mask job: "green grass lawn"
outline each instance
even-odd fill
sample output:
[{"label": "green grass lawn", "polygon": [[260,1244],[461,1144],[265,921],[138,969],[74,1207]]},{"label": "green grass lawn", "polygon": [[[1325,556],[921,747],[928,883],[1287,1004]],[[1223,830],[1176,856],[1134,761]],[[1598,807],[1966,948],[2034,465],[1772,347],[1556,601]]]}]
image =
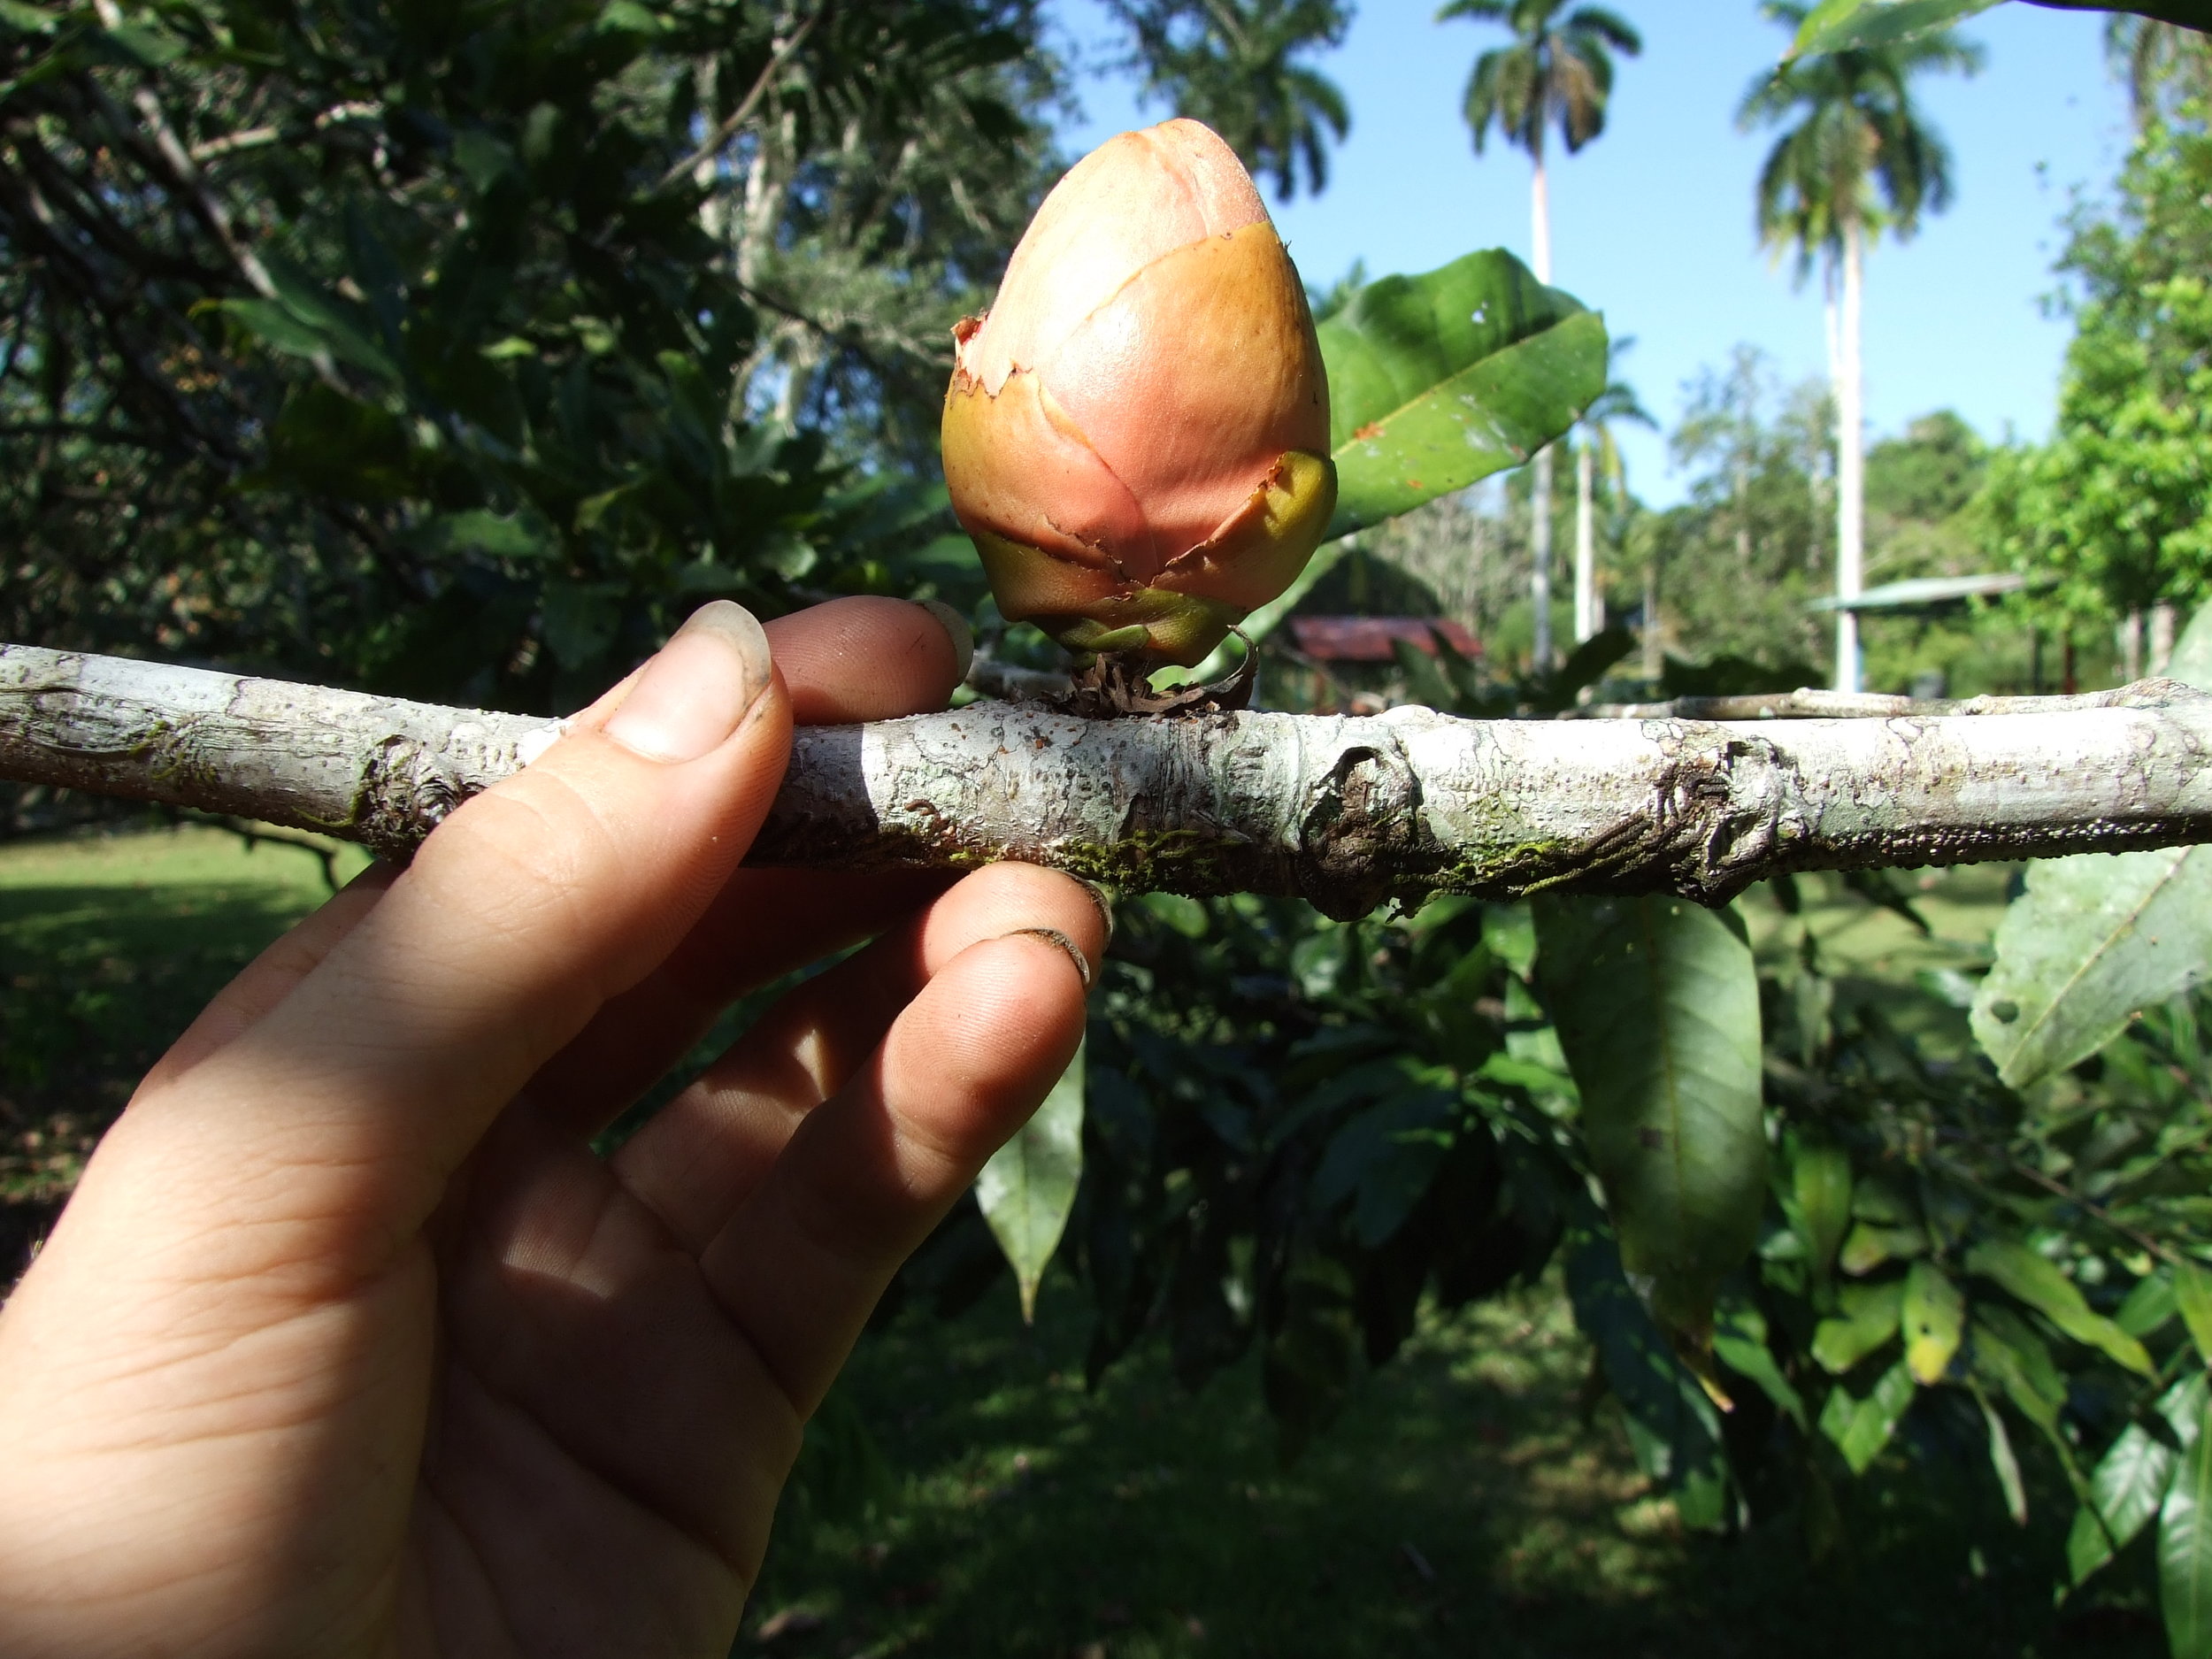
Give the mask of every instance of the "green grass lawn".
[{"label": "green grass lawn", "polygon": [[[0,848],[0,1202],[42,1213],[68,1191],[96,1136],[121,1108],[135,1081],[223,984],[281,932],[328,896],[319,861],[304,851],[265,843],[253,847],[222,829],[194,826],[171,829],[35,839]],[[349,847],[341,853],[341,879],[366,864],[366,856]]]},{"label": "green grass lawn", "polygon": [[[798,1655],[944,1655],[948,1659],[1194,1659],[1202,1654],[1371,1659],[1467,1655],[1672,1659],[1674,1655],[2099,1655],[2131,1659],[2164,1651],[2153,1617],[2108,1610],[2066,1624],[2052,1609],[2048,1570],[2071,1505],[2041,1470],[2029,1532],[2010,1529],[1978,1468],[1944,1486],[1895,1452],[1881,1475],[1842,1494],[1848,1545],[1815,1567],[1787,1514],[1730,1541],[1687,1534],[1638,1474],[1610,1405],[1582,1406],[1589,1355],[1554,1286],[1428,1323],[1399,1359],[1365,1379],[1340,1425],[1286,1470],[1248,1366],[1191,1395],[1143,1348],[1087,1391],[1080,1291],[1050,1279],[1034,1331],[1021,1326],[1006,1282],[956,1322],[910,1313],[870,1333],[811,1439],[799,1496],[781,1525],[740,1652]],[[137,1077],[225,979],[326,893],[318,863],[303,853],[192,828],[19,843],[0,853],[0,1212],[21,1236],[44,1222]],[[1809,921],[1848,998],[1870,998],[1939,1044],[1964,1044],[1963,1017],[1916,987],[1916,975],[1977,963],[2004,899],[2004,870],[1949,873],[1918,893],[1932,938],[1818,877],[1801,881]],[[1744,907],[1761,949],[1784,949],[1786,928],[1770,895],[1754,894]]]}]

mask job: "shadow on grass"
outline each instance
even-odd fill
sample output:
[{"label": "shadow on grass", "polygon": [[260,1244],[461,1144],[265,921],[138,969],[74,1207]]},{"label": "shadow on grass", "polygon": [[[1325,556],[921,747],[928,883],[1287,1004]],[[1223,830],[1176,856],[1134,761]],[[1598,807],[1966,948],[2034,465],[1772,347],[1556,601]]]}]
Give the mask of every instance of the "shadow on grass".
[{"label": "shadow on grass", "polygon": [[998,1297],[950,1326],[910,1317],[865,1341],[841,1392],[902,1472],[867,1521],[794,1518],[776,1540],[741,1653],[1178,1659],[1208,1654],[1368,1659],[1409,1655],[1671,1659],[1675,1655],[2098,1655],[2146,1659],[2164,1650],[2154,1618],[2111,1609],[2066,1627],[2053,1611],[2049,1574],[2072,1506],[2047,1471],[2026,1533],[2004,1520],[1985,1470],[1941,1471],[1896,1453],[1878,1478],[1843,1495],[1847,1544],[1816,1569],[1787,1511],[1730,1540],[1690,1535],[1638,1474],[1607,1407],[1586,1427],[1577,1399],[1589,1356],[1551,1287],[1431,1325],[1399,1360],[1370,1378],[1345,1417],[1293,1469],[1281,1469],[1249,1369],[1221,1377],[1195,1398],[1179,1389],[1156,1356],[1133,1358],[1090,1394],[1081,1387],[1079,1300],[1065,1285],[1039,1333],[1024,1333]]},{"label": "shadow on grass", "polygon": [[0,887],[0,1286],[11,1281],[74,1180],[98,1135],[119,1111],[138,1079],[220,987],[313,903],[315,888],[290,883],[150,883]]}]

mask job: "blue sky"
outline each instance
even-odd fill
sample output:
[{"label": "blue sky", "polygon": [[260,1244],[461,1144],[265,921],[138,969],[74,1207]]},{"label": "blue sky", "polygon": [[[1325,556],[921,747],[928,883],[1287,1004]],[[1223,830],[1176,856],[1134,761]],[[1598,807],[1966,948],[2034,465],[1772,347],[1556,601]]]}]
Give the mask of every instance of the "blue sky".
[{"label": "blue sky", "polygon": [[[1980,77],[1926,81],[1921,97],[1954,151],[1957,202],[1909,244],[1885,244],[1870,262],[1867,325],[1869,414],[1877,437],[1934,408],[1955,408],[1988,438],[2047,434],[2068,325],[2044,314],[2065,212],[2078,189],[2102,190],[2126,150],[2125,98],[2102,65],[2102,17],[2006,4],[1965,26],[1989,50]],[[1763,349],[1791,380],[1826,372],[1818,284],[1801,289],[1759,249],[1752,226],[1752,185],[1770,137],[1736,132],[1732,113],[1751,76],[1773,64],[1785,37],[1748,0],[1613,0],[1645,35],[1644,55],[1622,65],[1607,134],[1553,170],[1556,280],[1638,342],[1624,369],[1655,416],[1671,425],[1688,381],[1745,342]],[[1317,62],[1348,94],[1354,122],[1321,197],[1270,205],[1308,280],[1326,284],[1363,257],[1370,274],[1429,270],[1473,248],[1501,245],[1528,257],[1528,162],[1495,142],[1478,158],[1459,113],[1466,75],[1478,52],[1504,38],[1496,26],[1435,23],[1428,0],[1363,0],[1345,47]],[[1140,108],[1128,81],[1087,74],[1078,87],[1085,111],[1064,137],[1071,153],[1167,112]],[[1626,439],[1632,485],[1655,505],[1679,499],[1687,481],[1671,472],[1663,441],[1640,434]],[[1096,0],[1053,0],[1063,41],[1094,62],[1111,56],[1114,32]]]}]

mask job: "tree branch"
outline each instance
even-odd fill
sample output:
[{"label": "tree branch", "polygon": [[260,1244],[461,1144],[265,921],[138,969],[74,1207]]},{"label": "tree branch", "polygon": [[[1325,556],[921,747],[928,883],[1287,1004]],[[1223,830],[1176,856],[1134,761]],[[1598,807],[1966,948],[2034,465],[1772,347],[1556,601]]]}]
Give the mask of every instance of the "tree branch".
[{"label": "tree branch", "polygon": [[[1782,871],[1962,863],[2212,841],[2212,696],[2155,680],[2094,699],[2004,699],[2005,711],[1738,724],[1659,718],[1601,721],[1470,721],[1411,707],[1366,718],[1249,713],[1171,720],[1085,721],[1041,707],[990,702],[905,720],[800,731],[785,785],[752,856],[757,864],[961,868],[1002,857],[1046,864],[1127,888],[1299,895],[1339,917],[1442,891],[1507,898],[1542,889],[1678,893],[1713,904]],[[0,645],[0,777],[169,803],[334,834],[402,858],[459,802],[517,770],[559,734],[560,723],[141,662]]]}]

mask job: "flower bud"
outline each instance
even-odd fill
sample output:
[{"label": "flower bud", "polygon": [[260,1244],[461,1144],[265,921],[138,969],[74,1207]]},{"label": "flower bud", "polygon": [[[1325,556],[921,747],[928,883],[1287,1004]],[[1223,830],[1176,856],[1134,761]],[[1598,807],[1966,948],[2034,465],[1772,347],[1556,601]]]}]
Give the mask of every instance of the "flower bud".
[{"label": "flower bud", "polygon": [[956,362],[942,422],[943,460],[954,510],[979,549],[1003,616],[1034,621],[1074,651],[1134,650],[1194,665],[1244,616],[1286,589],[1310,557],[1335,508],[1325,374],[1302,286],[1250,179],[1229,147],[1201,123],[1179,119],[1113,139],[1076,165],[1051,192],[1017,247],[992,311],[956,328]]}]

